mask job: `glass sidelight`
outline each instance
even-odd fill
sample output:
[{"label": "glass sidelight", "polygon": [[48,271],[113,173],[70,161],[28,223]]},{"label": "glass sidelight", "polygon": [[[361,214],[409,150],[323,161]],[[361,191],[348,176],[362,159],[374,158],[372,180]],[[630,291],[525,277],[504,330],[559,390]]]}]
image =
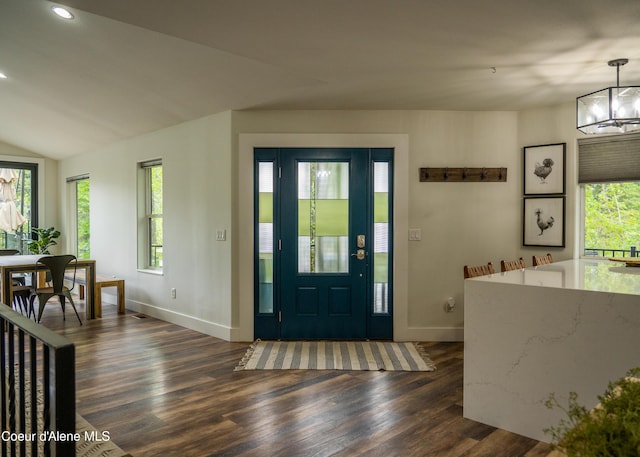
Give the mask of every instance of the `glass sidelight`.
[{"label": "glass sidelight", "polygon": [[389,257],[390,247],[390,212],[389,197],[390,193],[389,184],[389,162],[374,162],[373,175],[374,193],[373,197],[374,217],[374,235],[373,274],[373,314],[389,314],[389,301],[390,261]]},{"label": "glass sidelight", "polygon": [[274,195],[273,182],[274,162],[259,162],[258,167],[258,280],[258,313],[274,313],[274,292],[273,288],[274,278]]}]

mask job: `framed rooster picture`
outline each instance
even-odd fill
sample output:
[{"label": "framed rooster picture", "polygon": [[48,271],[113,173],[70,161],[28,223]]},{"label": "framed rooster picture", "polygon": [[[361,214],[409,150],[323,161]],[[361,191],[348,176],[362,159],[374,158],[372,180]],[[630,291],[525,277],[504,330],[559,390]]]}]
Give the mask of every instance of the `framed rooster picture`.
[{"label": "framed rooster picture", "polygon": [[523,246],[565,247],[565,196],[558,197],[525,197],[523,207]]},{"label": "framed rooster picture", "polygon": [[566,174],[565,170],[566,160],[566,143],[550,144],[524,147],[524,195],[561,195],[565,194],[565,178]]}]

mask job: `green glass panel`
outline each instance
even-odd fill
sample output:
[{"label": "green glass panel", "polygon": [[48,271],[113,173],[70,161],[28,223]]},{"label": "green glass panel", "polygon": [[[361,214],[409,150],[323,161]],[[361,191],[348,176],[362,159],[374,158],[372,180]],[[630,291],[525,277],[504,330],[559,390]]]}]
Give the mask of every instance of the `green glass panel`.
[{"label": "green glass panel", "polygon": [[389,222],[389,209],[388,192],[376,192],[374,195],[374,222]]},{"label": "green glass panel", "polygon": [[374,253],[374,269],[373,274],[375,283],[384,283],[388,282],[389,278],[389,272],[388,259],[389,257],[387,253]]},{"label": "green glass panel", "polygon": [[259,193],[259,203],[258,201],[259,209],[259,223],[273,223],[273,193]]},{"label": "green glass panel", "polygon": [[298,200],[298,236],[304,236],[309,237],[311,233],[311,223],[310,212],[311,204],[310,200]]},{"label": "green glass panel", "polygon": [[318,200],[316,204],[316,236],[348,236],[349,210],[349,200]]},{"label": "green glass panel", "polygon": [[312,202],[309,200],[298,200],[298,236],[310,236],[313,228],[316,236],[348,236],[348,221],[349,204],[348,200],[319,200],[315,201],[315,226],[312,227],[311,220],[311,210]]}]

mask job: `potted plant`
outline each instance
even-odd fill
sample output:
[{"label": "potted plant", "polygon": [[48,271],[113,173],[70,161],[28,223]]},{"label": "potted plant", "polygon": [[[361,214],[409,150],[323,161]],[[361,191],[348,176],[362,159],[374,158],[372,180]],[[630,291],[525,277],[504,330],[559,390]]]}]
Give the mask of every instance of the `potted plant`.
[{"label": "potted plant", "polygon": [[628,371],[627,376],[609,384],[604,394],[598,397],[599,403],[594,409],[588,410],[577,402],[577,393],[571,391],[567,407],[560,405],[553,393],[545,403],[548,408],[559,408],[566,413],[568,419],[562,419],[557,427],[551,427],[543,431],[552,436],[552,446],[569,457],[607,457],[640,456],[640,367]]},{"label": "potted plant", "polygon": [[48,249],[57,244],[56,239],[60,236],[60,232],[53,227],[45,228],[37,228],[33,227],[32,231],[36,236],[36,238],[28,243],[29,252],[35,254],[51,254]]}]

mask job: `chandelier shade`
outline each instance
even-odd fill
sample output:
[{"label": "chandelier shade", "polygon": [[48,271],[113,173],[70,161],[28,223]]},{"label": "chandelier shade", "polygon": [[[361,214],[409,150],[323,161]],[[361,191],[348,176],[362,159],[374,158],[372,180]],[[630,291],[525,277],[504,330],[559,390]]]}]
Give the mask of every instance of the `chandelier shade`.
[{"label": "chandelier shade", "polygon": [[611,66],[616,66],[618,74],[618,84],[614,87],[610,87],[578,97],[576,101],[576,109],[577,129],[586,134],[625,133],[640,129],[640,86],[619,86],[619,67],[627,62],[627,59],[618,59],[607,63]]}]

